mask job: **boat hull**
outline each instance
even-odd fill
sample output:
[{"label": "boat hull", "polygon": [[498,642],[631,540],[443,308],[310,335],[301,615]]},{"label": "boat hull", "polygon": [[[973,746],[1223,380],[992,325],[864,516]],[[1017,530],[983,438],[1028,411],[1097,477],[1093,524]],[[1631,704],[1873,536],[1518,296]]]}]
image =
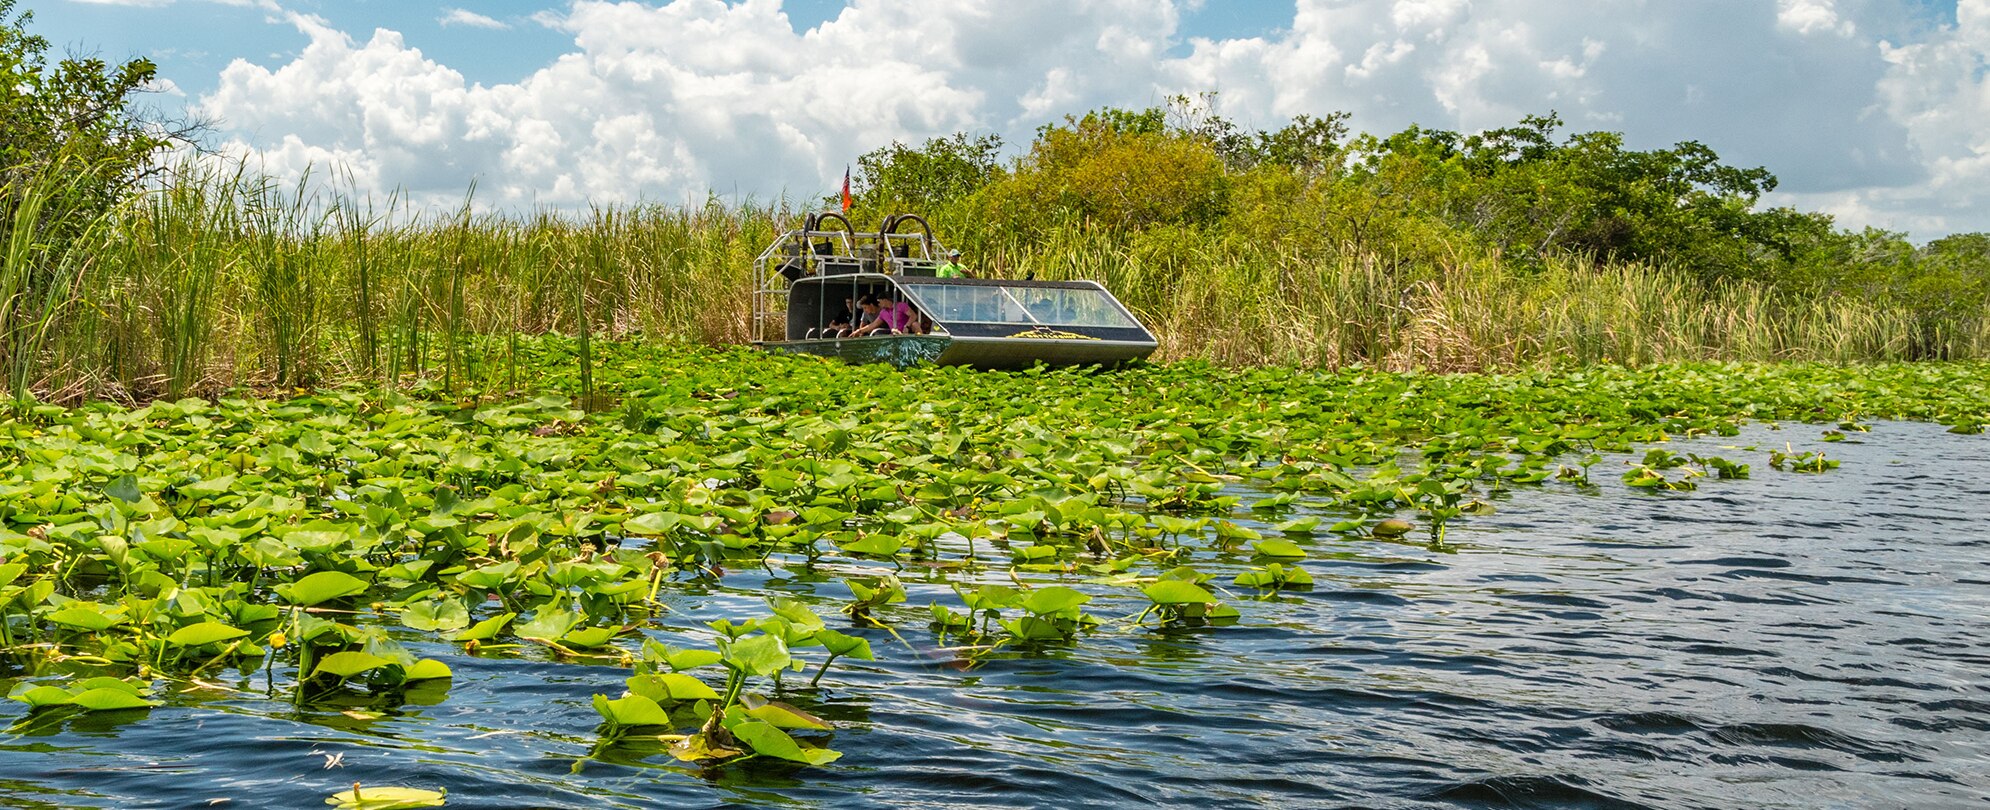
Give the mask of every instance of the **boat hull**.
[{"label": "boat hull", "polygon": [[1050,366],[1094,365],[1112,367],[1149,356],[1157,346],[1154,342],[1037,338],[984,338],[941,335],[896,335],[838,339],[764,342],[760,344],[765,350],[833,357],[854,363],[888,363],[901,368],[923,363],[966,366],[984,369],[1025,369],[1039,363]]}]

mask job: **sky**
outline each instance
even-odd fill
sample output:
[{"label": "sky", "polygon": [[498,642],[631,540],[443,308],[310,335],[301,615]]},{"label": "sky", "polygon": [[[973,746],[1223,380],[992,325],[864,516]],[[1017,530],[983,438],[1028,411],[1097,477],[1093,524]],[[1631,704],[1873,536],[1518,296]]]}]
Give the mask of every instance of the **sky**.
[{"label": "sky", "polygon": [[1215,91],[1216,112],[1247,127],[1273,129],[1302,114],[1350,113],[1353,129],[1386,135],[1411,124],[1470,132],[1514,124],[1524,115],[1558,111],[1571,131],[1615,130],[1641,150],[1697,139],[1735,165],[1768,167],[1782,184],[1766,202],[1833,214],[1844,228],[1881,227],[1923,240],[1990,228],[1990,0],[623,0],[31,0],[32,26],[61,52],[154,59],[161,77],[148,102],[163,113],[210,120],[209,145],[284,178],[336,169],[360,190],[384,196],[395,189],[421,205],[459,205],[473,184],[481,207],[516,210],[646,202],[813,200],[832,191],[856,156],[883,145],[963,132],[1001,135],[1016,154],[1040,125],[1105,105],[1144,109],[1175,95]]}]

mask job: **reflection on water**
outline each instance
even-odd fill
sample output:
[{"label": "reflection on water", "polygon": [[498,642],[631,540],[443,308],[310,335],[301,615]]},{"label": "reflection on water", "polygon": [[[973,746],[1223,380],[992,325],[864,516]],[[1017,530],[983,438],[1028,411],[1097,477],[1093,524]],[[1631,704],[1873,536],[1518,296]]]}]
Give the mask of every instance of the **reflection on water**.
[{"label": "reflection on water", "polygon": [[[415,644],[457,672],[444,701],[429,693],[395,705],[356,695],[297,708],[262,696],[260,677],[224,689],[172,695],[150,712],[27,718],[21,706],[0,709],[11,726],[0,746],[0,805],[35,807],[311,806],[354,781],[449,788],[451,807],[1312,806],[1669,807],[1966,806],[1990,801],[1990,540],[1990,444],[1924,424],[1882,424],[1862,441],[1825,446],[1845,467],[1820,476],[1777,473],[1759,462],[1768,447],[1814,435],[1812,428],[1754,429],[1720,444],[1760,443],[1764,451],[1720,451],[1757,462],[1753,481],[1706,481],[1697,493],[1630,494],[1599,466],[1600,495],[1554,486],[1513,492],[1495,513],[1453,527],[1454,555],[1407,544],[1316,538],[1307,565],[1316,586],[1244,604],[1235,627],[1111,630],[1145,605],[1136,592],[1083,585],[1110,628],[1069,645],[1002,650],[974,666],[925,627],[925,603],[958,604],[943,573],[906,570],[910,601],[894,609],[902,637],[865,629],[880,661],[840,661],[820,690],[783,697],[842,726],[833,743],[846,757],[824,769],[757,761],[707,772],[672,760],[657,739],[600,743],[589,696],[621,689],[622,669],[546,659],[533,651],[471,658],[439,645]],[[835,576],[868,564],[826,559],[816,568],[732,569],[718,587],[692,581],[669,593],[664,628],[695,633],[708,618],[759,614],[762,587],[817,598],[826,616],[849,594]],[[1245,560],[1204,554],[1194,562],[1226,583]]]}]

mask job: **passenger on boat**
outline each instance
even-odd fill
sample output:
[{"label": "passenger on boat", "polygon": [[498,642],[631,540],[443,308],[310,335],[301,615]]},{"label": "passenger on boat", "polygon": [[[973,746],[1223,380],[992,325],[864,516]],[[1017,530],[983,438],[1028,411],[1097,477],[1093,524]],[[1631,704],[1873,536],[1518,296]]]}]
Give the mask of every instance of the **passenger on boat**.
[{"label": "passenger on boat", "polygon": [[874,331],[880,310],[880,306],[875,296],[867,293],[861,296],[857,301],[858,310],[855,315],[853,327],[845,337],[852,337]]},{"label": "passenger on boat", "polygon": [[854,327],[853,320],[855,308],[853,299],[845,297],[839,310],[831,316],[828,326],[823,333],[823,337],[843,337]]},{"label": "passenger on boat", "polygon": [[904,334],[909,330],[912,320],[912,309],[908,303],[896,300],[892,294],[884,293],[873,298],[871,305],[876,307],[876,319],[851,333],[852,338],[881,331],[887,334]]},{"label": "passenger on boat", "polygon": [[951,278],[974,277],[960,264],[961,252],[957,249],[950,249],[946,255],[946,261],[936,267],[935,276],[941,278]]}]

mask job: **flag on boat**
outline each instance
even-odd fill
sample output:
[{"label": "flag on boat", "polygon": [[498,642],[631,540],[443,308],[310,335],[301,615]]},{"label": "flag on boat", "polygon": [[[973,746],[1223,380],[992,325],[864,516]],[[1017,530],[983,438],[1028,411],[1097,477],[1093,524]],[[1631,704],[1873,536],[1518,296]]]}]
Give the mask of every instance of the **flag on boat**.
[{"label": "flag on boat", "polygon": [[846,171],[841,192],[841,209],[844,214],[848,214],[852,207],[852,200],[850,186],[850,170],[846,163]]}]

